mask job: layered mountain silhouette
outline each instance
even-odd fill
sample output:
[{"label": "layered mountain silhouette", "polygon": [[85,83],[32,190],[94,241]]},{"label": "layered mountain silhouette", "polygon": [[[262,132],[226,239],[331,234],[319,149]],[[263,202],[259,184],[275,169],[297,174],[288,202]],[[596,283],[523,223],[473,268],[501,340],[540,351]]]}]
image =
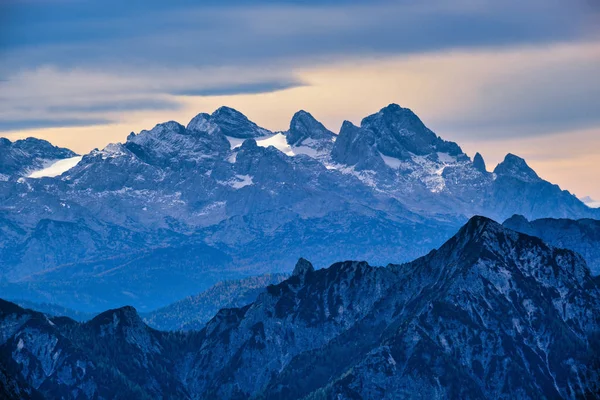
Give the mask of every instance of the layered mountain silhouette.
[{"label": "layered mountain silhouette", "polygon": [[[239,112],[225,106],[210,114],[200,113],[185,126],[172,120],[128,137],[124,143],[115,143],[84,155],[77,165],[57,177],[27,178],[30,170],[40,167],[29,155],[16,164],[14,156],[0,159],[0,170],[7,177],[0,180],[0,290],[10,299],[56,304],[92,313],[129,303],[144,311],[158,308],[206,289],[220,281],[267,273],[290,272],[297,258],[309,254],[322,268],[340,259],[363,259],[375,264],[409,261],[439,246],[473,215],[483,215],[500,221],[519,213],[527,218],[599,218],[600,210],[589,208],[571,194],[540,178],[523,159],[510,154],[490,173],[479,153],[472,160],[457,144],[437,137],[411,110],[392,104],[365,118],[358,127],[346,121],[335,135],[304,110],[294,114],[288,131],[275,133],[258,126]],[[33,139],[27,153],[41,160],[69,157],[73,153]]]},{"label": "layered mountain silhouette", "polygon": [[484,217],[473,217],[446,244],[413,262],[377,267],[357,261],[338,262],[325,269],[315,269],[309,261],[300,258],[290,278],[269,287],[246,307],[221,309],[202,330],[185,333],[167,333],[148,328],[131,306],[107,311],[84,324],[62,317],[51,318],[4,301],[0,302],[0,378],[8,383],[3,387],[7,398],[23,398],[23,393],[55,398],[173,398],[212,399],[263,398],[267,399],[446,398],[482,399],[487,398],[593,398],[600,390],[600,313],[600,289],[581,256],[571,251],[548,246],[541,239],[512,231]]}]

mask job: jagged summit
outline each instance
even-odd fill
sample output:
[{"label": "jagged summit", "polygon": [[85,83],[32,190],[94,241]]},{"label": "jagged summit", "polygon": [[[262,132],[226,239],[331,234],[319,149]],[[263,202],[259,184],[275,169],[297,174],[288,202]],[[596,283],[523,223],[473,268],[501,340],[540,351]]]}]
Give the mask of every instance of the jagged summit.
[{"label": "jagged summit", "polygon": [[302,278],[304,277],[309,273],[310,273],[314,272],[314,268],[312,264],[307,260],[303,258],[300,258],[296,264],[294,269],[292,273],[292,276],[297,276]]},{"label": "jagged summit", "polygon": [[[395,103],[392,103],[387,106],[382,108],[376,113],[362,119],[360,126],[371,125],[378,120],[390,125],[393,124],[395,129],[406,129],[401,133],[409,134],[412,132],[420,132],[428,130],[418,116],[409,108],[404,108]],[[431,131],[425,133],[429,134]]]},{"label": "jagged summit", "polygon": [[195,132],[202,132],[210,134],[221,131],[218,125],[212,121],[210,114],[206,113],[200,113],[193,118],[188,124],[186,128],[188,131]]},{"label": "jagged summit", "polygon": [[273,133],[270,131],[260,127],[256,124],[248,119],[244,114],[230,107],[223,106],[217,109],[211,116],[210,120],[218,126],[223,134],[230,137],[243,139],[248,138],[254,138],[268,135]]},{"label": "jagged summit", "polygon": [[174,132],[180,134],[186,134],[187,132],[184,126],[178,122],[173,120],[158,124],[149,131],[155,134],[159,134],[165,132]]},{"label": "jagged summit", "polygon": [[474,157],[473,162],[473,167],[477,170],[483,173],[487,173],[487,170],[485,162],[482,156],[479,152],[477,152]]},{"label": "jagged summit", "polygon": [[511,229],[514,229],[509,227],[512,225],[517,224],[529,223],[529,221],[527,218],[520,214],[515,214],[509,218],[505,221],[504,220],[503,226],[507,226]]},{"label": "jagged summit", "polygon": [[524,159],[513,154],[507,154],[502,162],[495,167],[494,174],[501,176],[510,176],[526,182],[530,182],[539,181],[540,179],[536,172],[528,165]]},{"label": "jagged summit", "polygon": [[351,122],[346,120],[342,124],[338,137],[333,147],[331,155],[333,160],[341,164],[350,165],[356,165],[357,169],[374,169],[383,165],[382,160],[378,153],[375,135],[370,131],[356,126]]},{"label": "jagged summit", "polygon": [[108,310],[98,315],[88,322],[91,326],[101,327],[106,326],[110,326],[112,331],[120,327],[126,326],[135,327],[145,325],[135,308],[131,306],[125,306],[115,309]]},{"label": "jagged summit", "polygon": [[469,239],[470,240],[480,240],[485,237],[491,237],[486,235],[486,233],[492,236],[502,232],[504,229],[501,224],[487,217],[479,215],[477,215],[470,218],[466,224],[461,228],[457,234],[457,236],[461,236]]},{"label": "jagged summit", "polygon": [[325,140],[330,142],[335,138],[335,134],[326,128],[309,113],[303,110],[301,110],[295,113],[290,123],[290,128],[286,135],[287,143],[291,146],[297,146],[305,144],[305,142],[311,139],[317,141]]},{"label": "jagged summit", "polygon": [[365,118],[361,122],[361,128],[374,132],[377,142],[378,150],[385,155],[402,159],[410,158],[410,153],[418,155],[426,155],[435,152],[444,152],[456,157],[464,153],[456,143],[444,141],[424,125],[418,116],[408,108],[403,108],[396,104],[391,104],[376,113]]}]

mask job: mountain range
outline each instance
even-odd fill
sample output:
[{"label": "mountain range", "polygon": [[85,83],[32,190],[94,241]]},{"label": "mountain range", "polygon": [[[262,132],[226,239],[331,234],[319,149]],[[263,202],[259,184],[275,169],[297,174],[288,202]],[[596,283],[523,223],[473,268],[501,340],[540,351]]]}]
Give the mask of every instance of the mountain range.
[{"label": "mountain range", "polygon": [[600,288],[580,254],[546,245],[541,239],[515,232],[487,218],[475,216],[440,248],[409,263],[374,267],[365,262],[345,261],[317,271],[309,261],[300,258],[289,278],[268,287],[252,303],[240,308],[222,308],[202,330],[183,333],[167,333],[148,328],[132,306],[109,310],[82,324],[65,317],[50,317],[0,300],[0,382],[5,398],[87,398],[294,399],[420,398],[509,399],[594,398],[600,391]]},{"label": "mountain range", "polygon": [[171,120],[127,137],[125,143],[115,143],[83,155],[79,163],[58,176],[34,175],[36,168],[46,168],[50,160],[72,159],[77,155],[34,138],[2,145],[12,150],[0,159],[0,288],[5,298],[55,304],[85,312],[96,312],[130,303],[145,313],[202,291],[218,282],[268,273],[289,273],[298,257],[307,256],[317,261],[319,269],[341,259],[360,259],[375,264],[409,261],[439,246],[473,215],[483,215],[501,221],[519,213],[527,218],[600,218],[600,210],[589,208],[574,196],[539,177],[521,157],[510,154],[489,173],[480,153],[471,158],[455,143],[440,139],[411,110],[392,104],[363,119],[359,126],[345,121],[337,134],[330,131],[304,110],[294,114],[287,132],[273,132],[260,127],[236,110],[223,106],[211,114],[200,113],[185,126]]}]

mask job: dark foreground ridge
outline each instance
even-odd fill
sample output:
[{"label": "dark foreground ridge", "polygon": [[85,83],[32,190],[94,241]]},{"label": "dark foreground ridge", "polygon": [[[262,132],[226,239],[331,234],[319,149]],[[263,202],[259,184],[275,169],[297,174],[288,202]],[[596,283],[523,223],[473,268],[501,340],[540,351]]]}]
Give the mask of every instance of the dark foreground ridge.
[{"label": "dark foreground ridge", "polygon": [[267,399],[448,398],[482,399],[503,398],[593,398],[600,390],[600,291],[582,257],[571,251],[550,247],[538,238],[520,234],[484,217],[474,217],[440,248],[408,264],[373,267],[364,262],[346,261],[316,271],[308,260],[300,259],[292,276],[260,293],[254,302],[244,307],[221,309],[202,330],[183,333],[160,332],[146,326],[132,307],[110,310],[83,324],[63,317],[50,317],[0,300],[0,382],[5,398],[25,398],[38,395],[48,398],[121,398],[214,399],[263,398]]}]

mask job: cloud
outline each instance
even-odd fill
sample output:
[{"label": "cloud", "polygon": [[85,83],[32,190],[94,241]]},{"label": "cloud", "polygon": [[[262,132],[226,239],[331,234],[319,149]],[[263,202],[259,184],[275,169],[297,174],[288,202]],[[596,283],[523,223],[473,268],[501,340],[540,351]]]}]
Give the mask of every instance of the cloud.
[{"label": "cloud", "polygon": [[593,14],[582,4],[563,1],[549,3],[542,0],[517,1],[461,0],[452,2],[433,0],[427,2],[395,1],[352,2],[342,1],[323,3],[227,2],[227,6],[218,3],[174,2],[167,10],[163,2],[71,2],[45,5],[26,6],[8,8],[5,12],[11,16],[0,52],[4,55],[2,73],[8,73],[18,67],[37,67],[48,64],[61,68],[126,65],[203,67],[221,65],[269,64],[286,60],[307,61],[341,56],[406,54],[462,48],[499,47],[580,39],[595,32]]},{"label": "cloud", "polygon": [[100,102],[88,104],[78,104],[74,103],[52,106],[47,107],[47,111],[51,113],[102,113],[111,112],[134,111],[157,110],[179,110],[183,106],[178,102],[173,100],[159,99],[115,99],[117,100],[107,101],[103,100]]},{"label": "cloud", "polygon": [[[231,1],[225,6],[219,1],[196,2],[187,0],[131,2],[108,0],[102,3],[65,0],[5,2],[0,4],[0,14],[9,15],[0,32],[0,119],[23,120],[31,116],[40,121],[54,119],[124,120],[145,111],[181,111],[189,102],[181,97],[223,97],[299,89],[308,84],[301,75],[303,70],[348,62],[414,58],[429,60],[431,54],[459,53],[458,62],[469,62],[464,54],[503,52],[516,47],[552,47],[557,42],[586,40],[598,33],[597,25],[592,24],[596,15],[583,0],[573,3],[540,0],[495,2],[486,0],[474,0],[413,2],[404,0],[368,2],[335,0],[325,1]],[[553,113],[554,105],[537,108],[528,103],[515,107],[524,96],[508,81],[504,99],[482,98],[473,93],[467,95],[480,100],[469,103],[479,111],[469,118],[455,119],[434,111],[434,123],[456,131],[470,132],[508,124],[499,111],[512,114],[510,132],[545,132],[554,124],[558,129],[575,122],[581,127],[594,123],[596,112],[593,106],[578,100],[560,114]],[[429,76],[418,78],[434,80],[444,91],[448,85],[435,76],[466,80],[473,79],[459,70],[452,74],[427,64]],[[482,77],[480,82],[465,82],[465,90],[489,91],[479,84],[496,85],[498,78]],[[401,69],[398,77],[386,75],[390,87],[413,85],[405,79],[410,74]],[[586,89],[586,99],[597,96],[581,78],[566,95],[572,98],[576,88]],[[542,83],[531,84],[531,90],[544,92],[544,102],[556,92],[544,91]],[[527,84],[527,74],[536,73],[529,69],[514,80]],[[332,101],[355,102],[345,97],[327,96]],[[547,75],[552,87],[552,78],[563,74],[550,71]],[[402,101],[403,93],[399,91],[391,101]],[[581,75],[588,78],[592,73],[587,69]],[[455,71],[458,66],[444,59]],[[413,68],[406,61],[400,67]],[[540,126],[543,119],[549,126]]]},{"label": "cloud", "polygon": [[185,106],[185,97],[194,96],[209,96],[257,93],[272,93],[276,91],[298,87],[303,84],[299,80],[291,76],[291,71],[277,66],[233,68],[227,67],[197,69],[185,67],[139,69],[135,67],[112,70],[103,70],[96,68],[59,69],[55,67],[45,66],[36,69],[20,71],[7,80],[0,82],[0,119],[24,121],[31,118],[41,121],[46,120],[50,122],[56,119],[124,120],[148,111],[156,112],[161,111],[177,112]]},{"label": "cloud", "polygon": [[193,89],[184,89],[170,93],[177,96],[224,96],[246,94],[271,93],[282,90],[303,86],[305,84],[294,81],[273,81],[269,82],[245,83],[228,86],[226,85],[218,87]]},{"label": "cloud", "polygon": [[99,125],[106,125],[112,123],[113,121],[106,119],[34,119],[14,120],[0,120],[0,132],[21,131],[43,128],[52,128],[75,127]]}]

